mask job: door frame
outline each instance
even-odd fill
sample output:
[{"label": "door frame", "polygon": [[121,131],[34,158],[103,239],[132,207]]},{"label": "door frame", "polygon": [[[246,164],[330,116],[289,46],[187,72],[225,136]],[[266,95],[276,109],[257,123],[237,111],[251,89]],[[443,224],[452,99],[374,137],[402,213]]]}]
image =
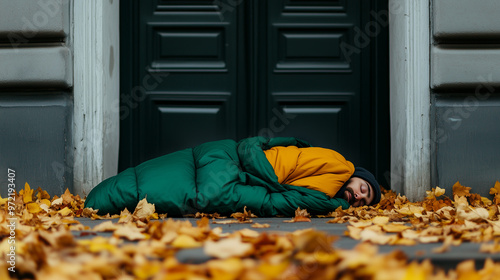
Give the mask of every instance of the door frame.
[{"label": "door frame", "polygon": [[[430,129],[429,112],[430,106],[429,67],[430,5],[429,1],[389,0],[389,68],[391,169],[383,173],[391,177],[391,189],[399,193],[405,194],[411,199],[422,198],[430,183]],[[118,38],[120,22],[120,0],[101,2],[104,4],[83,4],[78,1],[73,2],[74,33],[73,38],[82,38],[83,46],[74,45],[75,63],[75,98],[74,129],[75,149],[74,170],[75,174],[74,183],[76,193],[86,193],[100,181],[115,174],[118,160],[118,151],[120,135],[117,129],[120,125],[119,90],[119,75],[115,75],[110,78],[95,78],[95,70],[86,66],[93,65],[103,70],[103,58],[109,58],[109,45],[114,46],[115,66],[118,61],[120,51]],[[87,137],[83,143],[77,143],[89,123],[98,127],[110,127],[112,131],[104,130],[93,130],[92,137]],[[104,101],[97,111],[94,102],[87,101]],[[84,121],[83,114],[91,118],[90,122]],[[122,143],[119,148],[126,148],[126,143]],[[119,73],[119,66],[114,73]],[[99,44],[102,39],[107,42]],[[96,25],[101,28],[95,29]]]},{"label": "door frame", "polygon": [[405,194],[411,200],[423,199],[426,195],[425,191],[430,188],[430,151],[430,53],[430,1],[398,0],[389,0],[390,20],[389,19],[390,79],[391,148],[391,189],[397,193]]},{"label": "door frame", "polygon": [[91,189],[103,180],[117,173],[118,161],[119,133],[119,87],[120,73],[119,12],[120,0],[111,1],[71,1],[71,11],[72,25],[70,29],[70,44],[73,48],[74,68],[73,107],[73,150],[67,152],[73,156],[72,167],[74,176],[73,180],[75,193],[83,197],[87,195]]}]

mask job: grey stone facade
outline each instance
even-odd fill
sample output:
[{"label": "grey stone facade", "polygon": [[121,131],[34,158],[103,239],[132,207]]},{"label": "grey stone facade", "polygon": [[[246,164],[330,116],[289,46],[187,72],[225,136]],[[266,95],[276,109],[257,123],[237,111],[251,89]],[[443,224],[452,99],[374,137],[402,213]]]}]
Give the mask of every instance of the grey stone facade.
[{"label": "grey stone facade", "polygon": [[[27,181],[32,188],[42,187],[52,195],[59,195],[67,188],[73,191],[72,160],[72,129],[71,125],[73,113],[72,89],[73,83],[73,63],[70,30],[70,0],[42,0],[38,1],[28,0],[0,0],[0,185],[7,186],[7,168],[15,169],[16,173],[16,186],[19,191]],[[7,188],[1,188],[0,195],[5,196]]]},{"label": "grey stone facade", "polygon": [[500,46],[500,18],[498,14],[500,2],[495,0],[433,0],[432,4],[431,75],[432,102],[431,113],[431,134],[433,138],[431,152],[432,183],[446,189],[450,195],[452,185],[458,181],[463,185],[472,187],[472,191],[487,197],[490,189],[500,177],[500,98],[497,88],[500,84]]}]

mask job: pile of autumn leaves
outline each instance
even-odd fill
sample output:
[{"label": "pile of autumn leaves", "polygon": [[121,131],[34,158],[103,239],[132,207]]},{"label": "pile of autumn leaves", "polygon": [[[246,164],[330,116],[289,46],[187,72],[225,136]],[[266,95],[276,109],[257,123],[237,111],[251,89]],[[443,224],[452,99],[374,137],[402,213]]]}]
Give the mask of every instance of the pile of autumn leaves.
[{"label": "pile of autumn leaves", "polygon": [[[19,278],[54,279],[417,279],[495,279],[500,273],[500,264],[487,260],[483,269],[476,271],[472,260],[461,263],[455,270],[446,272],[436,269],[429,261],[409,263],[403,252],[397,250],[389,254],[378,254],[376,244],[395,244],[412,245],[420,243],[443,242],[436,252],[442,252],[462,242],[482,242],[481,252],[500,253],[500,185],[498,181],[490,192],[493,200],[470,193],[470,189],[457,183],[453,187],[453,198],[446,196],[444,190],[437,187],[427,192],[427,198],[420,202],[410,202],[404,197],[389,191],[384,193],[381,203],[374,207],[362,207],[336,210],[324,216],[327,223],[348,223],[348,236],[363,241],[354,250],[340,250],[331,245],[338,238],[312,229],[301,230],[288,233],[259,232],[251,228],[264,228],[269,226],[253,222],[254,215],[245,209],[224,219],[217,214],[196,213],[196,226],[185,220],[173,220],[155,212],[155,207],[144,198],[132,213],[126,209],[119,215],[98,216],[96,210],[83,207],[83,200],[67,191],[60,197],[51,197],[41,189],[33,190],[28,185],[14,196],[15,218],[16,273],[8,273],[6,261],[0,262],[0,279]],[[0,250],[3,261],[11,245],[7,238],[12,235],[6,219],[12,218],[9,212],[7,198],[0,198]],[[200,248],[211,259],[201,264],[181,264],[176,258],[178,250]],[[248,223],[250,227],[231,233],[224,233],[217,223]],[[78,222],[79,217],[98,219],[119,219],[102,222],[90,229]],[[286,222],[308,222],[310,217],[305,209],[297,209],[296,216]],[[107,232],[106,237],[96,236],[96,232]]]}]

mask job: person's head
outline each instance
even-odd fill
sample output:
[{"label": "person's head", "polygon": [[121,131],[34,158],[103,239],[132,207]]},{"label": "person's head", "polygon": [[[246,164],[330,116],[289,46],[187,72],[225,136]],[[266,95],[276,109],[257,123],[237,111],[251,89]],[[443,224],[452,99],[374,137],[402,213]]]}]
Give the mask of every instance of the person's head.
[{"label": "person's head", "polygon": [[351,205],[356,207],[366,205],[372,205],[376,204],[380,202],[381,194],[380,187],[374,176],[370,172],[365,169],[360,167],[356,167],[355,171],[348,181],[345,183],[345,187],[343,190],[342,197]]}]

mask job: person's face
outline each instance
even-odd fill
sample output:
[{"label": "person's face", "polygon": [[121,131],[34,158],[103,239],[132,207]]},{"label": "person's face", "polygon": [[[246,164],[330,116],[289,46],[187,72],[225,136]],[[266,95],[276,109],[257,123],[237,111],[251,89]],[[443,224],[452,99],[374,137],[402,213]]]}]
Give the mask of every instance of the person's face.
[{"label": "person's face", "polygon": [[373,201],[375,194],[373,189],[371,185],[366,181],[360,178],[356,177],[352,177],[349,181],[345,191],[344,190],[343,198],[351,205],[355,207],[366,205],[368,205]]}]

